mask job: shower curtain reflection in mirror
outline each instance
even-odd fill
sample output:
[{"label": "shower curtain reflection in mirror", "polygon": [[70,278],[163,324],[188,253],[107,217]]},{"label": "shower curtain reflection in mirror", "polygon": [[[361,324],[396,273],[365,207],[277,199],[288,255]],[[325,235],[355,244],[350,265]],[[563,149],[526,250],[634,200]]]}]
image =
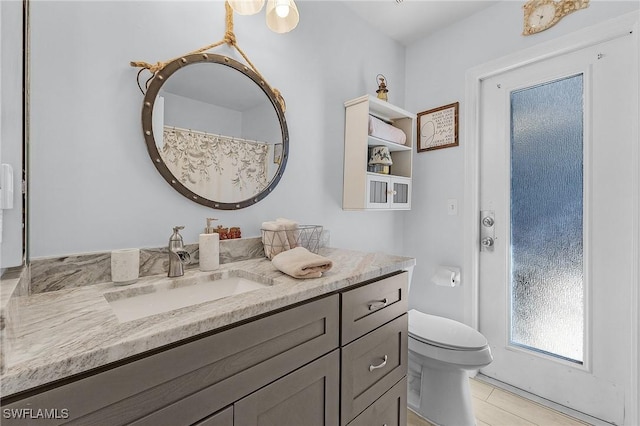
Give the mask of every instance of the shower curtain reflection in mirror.
[{"label": "shower curtain reflection in mirror", "polygon": [[262,191],[269,183],[267,179],[268,159],[273,157],[274,145],[261,142],[191,130],[165,126],[161,151],[163,159],[170,171],[188,189],[205,197],[223,202],[231,202],[248,198]]}]

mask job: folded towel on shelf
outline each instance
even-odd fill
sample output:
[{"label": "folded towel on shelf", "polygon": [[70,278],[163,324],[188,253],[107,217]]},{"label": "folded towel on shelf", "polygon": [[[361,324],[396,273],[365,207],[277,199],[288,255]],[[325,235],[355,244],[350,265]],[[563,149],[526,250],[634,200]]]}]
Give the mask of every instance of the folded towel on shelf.
[{"label": "folded towel on shelf", "polygon": [[333,265],[332,261],[325,257],[313,253],[302,247],[297,247],[287,251],[281,252],[272,259],[272,263],[278,270],[295,278],[318,278],[322,276],[322,273],[331,269]]},{"label": "folded towel on shelf", "polygon": [[404,145],[406,142],[406,135],[404,131],[385,122],[381,120],[376,117],[370,115],[369,120],[368,131],[369,135],[395,143]]},{"label": "folded towel on shelf", "polygon": [[284,227],[287,238],[288,239],[289,247],[292,248],[299,246],[299,234],[300,236],[299,226],[298,222],[289,219],[283,218],[277,218],[275,222],[282,224]]},{"label": "folded towel on shelf", "polygon": [[266,257],[270,259],[282,252],[286,251],[290,249],[289,241],[285,229],[285,224],[277,221],[268,221],[262,223],[261,229],[262,235],[262,241]]}]

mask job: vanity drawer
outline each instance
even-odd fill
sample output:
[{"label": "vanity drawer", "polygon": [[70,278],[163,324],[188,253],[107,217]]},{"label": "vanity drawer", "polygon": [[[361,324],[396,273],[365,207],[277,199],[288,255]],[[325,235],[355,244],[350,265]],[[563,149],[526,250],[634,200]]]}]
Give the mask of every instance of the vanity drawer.
[{"label": "vanity drawer", "polygon": [[[63,420],[79,425],[107,424],[111,425],[128,424],[153,425],[168,424],[177,425],[192,424],[229,405],[246,395],[338,347],[338,322],[339,302],[338,295],[334,295],[289,309],[207,336],[191,341],[105,371],[87,375],[72,382],[16,400],[7,401],[3,408],[11,409],[32,408],[66,408],[70,418]],[[44,419],[38,425],[61,424],[62,420]],[[3,424],[25,424],[13,419],[3,419]]]},{"label": "vanity drawer", "polygon": [[408,294],[408,273],[404,272],[342,293],[342,307],[341,344],[345,345],[359,337],[407,312],[408,308],[407,298]]},{"label": "vanity drawer", "polygon": [[405,314],[342,348],[341,401],[341,424],[345,425],[380,397],[407,374],[408,342],[408,315]]},{"label": "vanity drawer", "polygon": [[348,426],[403,426],[407,425],[407,405],[406,401],[407,395],[407,379],[405,377],[373,404],[354,419]]}]

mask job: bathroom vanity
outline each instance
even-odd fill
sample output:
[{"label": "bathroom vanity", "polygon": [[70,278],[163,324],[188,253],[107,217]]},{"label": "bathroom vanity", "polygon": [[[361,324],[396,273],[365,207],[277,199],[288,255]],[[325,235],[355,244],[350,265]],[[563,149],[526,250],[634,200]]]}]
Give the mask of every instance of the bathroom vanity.
[{"label": "bathroom vanity", "polygon": [[[8,332],[3,379],[3,424],[31,424],[27,421],[8,417],[5,410],[45,409],[58,418],[29,420],[35,424],[84,424],[189,425],[225,426],[236,425],[406,425],[407,319],[407,273],[402,271],[416,262],[410,258],[323,248],[322,254],[332,259],[335,267],[320,279],[297,280],[279,273],[267,259],[255,259],[223,265],[222,269],[258,274],[272,285],[226,298],[131,321],[119,322],[103,296],[114,288],[108,283],[18,299],[14,308],[19,324],[10,332],[17,333],[42,322],[42,310],[62,306],[64,298],[76,304],[73,309],[86,319],[86,333],[72,338],[43,333],[45,351],[32,341],[19,344]],[[72,327],[60,317],[57,327],[61,333]],[[145,287],[158,278],[152,277],[135,285]],[[34,329],[27,340],[40,333]],[[102,347],[88,347],[93,342]]]}]

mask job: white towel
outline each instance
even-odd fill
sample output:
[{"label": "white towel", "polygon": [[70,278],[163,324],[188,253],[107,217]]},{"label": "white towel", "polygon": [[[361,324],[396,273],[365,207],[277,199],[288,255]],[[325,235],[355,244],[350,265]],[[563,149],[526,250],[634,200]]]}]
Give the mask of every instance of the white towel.
[{"label": "white towel", "polygon": [[279,270],[295,278],[317,278],[321,277],[323,272],[329,271],[332,267],[332,261],[325,257],[313,253],[302,247],[297,247],[281,253],[272,259],[272,264]]},{"label": "white towel", "polygon": [[298,226],[299,228],[298,222],[289,219],[283,218],[277,218],[276,222],[284,225],[285,233],[287,237],[290,249],[296,247],[299,245],[299,231]]},{"label": "white towel", "polygon": [[369,135],[395,143],[404,145],[406,142],[406,135],[403,130],[386,123],[376,117],[369,115],[369,122],[368,131]]},{"label": "white towel", "polygon": [[262,240],[266,257],[270,259],[280,253],[290,249],[290,247],[285,229],[285,225],[282,223],[274,221],[269,221],[267,222],[263,222],[261,227],[262,231]]}]

